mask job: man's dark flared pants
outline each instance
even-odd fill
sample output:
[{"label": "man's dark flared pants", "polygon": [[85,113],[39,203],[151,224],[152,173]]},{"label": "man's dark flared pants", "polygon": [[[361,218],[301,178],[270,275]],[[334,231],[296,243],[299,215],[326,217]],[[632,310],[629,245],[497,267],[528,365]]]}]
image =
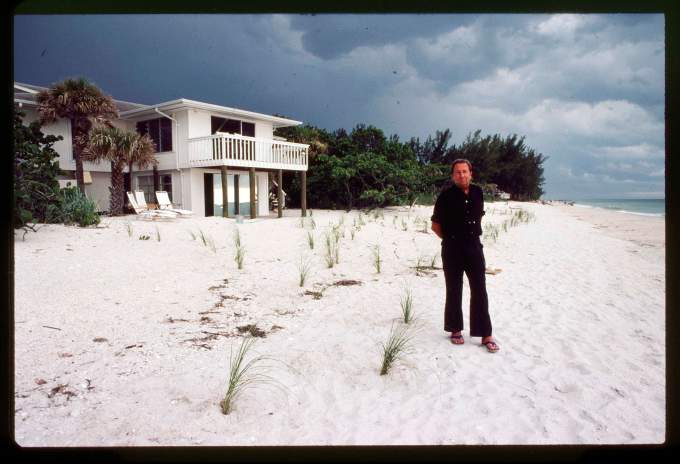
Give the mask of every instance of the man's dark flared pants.
[{"label": "man's dark flared pants", "polygon": [[492,327],[488,310],[488,298],[486,290],[485,273],[485,261],[482,245],[478,238],[467,240],[445,240],[442,244],[442,260],[446,286],[446,296],[444,330],[454,333],[463,330],[462,294],[463,286],[463,273],[467,274],[470,290],[470,336],[479,337],[492,336]]}]

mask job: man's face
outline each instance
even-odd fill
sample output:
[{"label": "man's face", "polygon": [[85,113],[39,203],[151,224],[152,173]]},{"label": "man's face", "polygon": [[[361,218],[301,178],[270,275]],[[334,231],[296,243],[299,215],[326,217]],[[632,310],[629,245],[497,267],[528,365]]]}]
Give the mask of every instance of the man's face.
[{"label": "man's face", "polygon": [[454,167],[451,177],[456,186],[462,189],[468,189],[472,178],[471,171],[466,163],[457,163]]}]

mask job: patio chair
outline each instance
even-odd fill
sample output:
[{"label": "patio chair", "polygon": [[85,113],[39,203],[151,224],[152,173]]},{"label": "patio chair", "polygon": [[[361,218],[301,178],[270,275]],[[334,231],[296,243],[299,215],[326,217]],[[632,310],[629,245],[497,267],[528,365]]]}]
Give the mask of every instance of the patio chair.
[{"label": "patio chair", "polygon": [[166,191],[157,191],[155,192],[159,207],[163,211],[170,211],[174,212],[178,214],[182,217],[187,217],[191,216],[195,213],[190,210],[175,208],[172,204]]},{"label": "patio chair", "polygon": [[143,219],[173,219],[177,217],[177,214],[169,211],[151,210],[141,207],[135,199],[135,197],[131,192],[127,192],[127,196],[130,203],[137,216]]}]

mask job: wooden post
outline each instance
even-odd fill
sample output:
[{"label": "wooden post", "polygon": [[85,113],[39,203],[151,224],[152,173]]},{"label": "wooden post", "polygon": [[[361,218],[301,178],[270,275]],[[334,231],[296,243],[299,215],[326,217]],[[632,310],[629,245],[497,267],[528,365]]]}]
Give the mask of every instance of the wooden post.
[{"label": "wooden post", "polygon": [[240,198],[239,194],[240,190],[239,183],[240,185],[240,175],[235,173],[234,178],[234,186],[235,192],[234,196],[235,200],[235,215],[240,215]]},{"label": "wooden post", "polygon": [[301,213],[302,217],[306,217],[306,210],[307,206],[306,201],[306,171],[300,171],[301,177]]},{"label": "wooden post", "polygon": [[278,184],[278,189],[277,193],[278,201],[278,217],[280,218],[282,217],[283,201],[283,191],[282,187],[283,179],[283,173],[282,169],[278,169],[278,176],[277,180]]},{"label": "wooden post", "polygon": [[255,219],[257,215],[256,213],[255,192],[255,183],[256,179],[255,174],[255,168],[249,168],[250,200],[250,215],[252,219]]},{"label": "wooden post", "polygon": [[227,166],[222,165],[221,168],[221,178],[222,194],[222,198],[223,210],[222,215],[224,218],[228,218],[228,190],[227,185],[228,187],[227,176]]}]

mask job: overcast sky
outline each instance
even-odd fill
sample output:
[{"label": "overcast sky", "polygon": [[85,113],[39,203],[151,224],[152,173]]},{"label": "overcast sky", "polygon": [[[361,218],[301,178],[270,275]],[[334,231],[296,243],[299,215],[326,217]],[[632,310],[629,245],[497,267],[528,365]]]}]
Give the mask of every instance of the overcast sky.
[{"label": "overcast sky", "polygon": [[524,135],[526,144],[546,156],[544,198],[664,198],[664,18],[662,14],[552,15],[542,14],[268,15],[104,15],[16,16],[14,23],[14,79],[19,82],[48,86],[67,77],[84,76],[117,99],[147,104],[186,98],[270,114],[277,113],[326,129],[351,128],[360,123],[372,124],[404,141],[448,128],[453,133],[451,143],[460,144],[467,134],[481,128],[482,134]]}]

